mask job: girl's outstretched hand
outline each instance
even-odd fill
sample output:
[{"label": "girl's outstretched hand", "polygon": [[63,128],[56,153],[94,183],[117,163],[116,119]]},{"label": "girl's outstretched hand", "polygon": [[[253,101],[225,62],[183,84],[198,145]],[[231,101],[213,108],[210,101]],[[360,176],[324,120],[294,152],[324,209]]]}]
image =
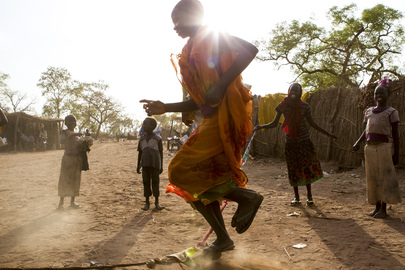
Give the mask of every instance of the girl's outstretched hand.
[{"label": "girl's outstretched hand", "polygon": [[164,103],[160,101],[155,101],[143,99],[143,100],[138,101],[141,103],[145,103],[143,106],[144,109],[148,116],[164,114],[166,112],[165,109]]},{"label": "girl's outstretched hand", "polygon": [[353,151],[357,151],[361,148],[360,147],[359,143],[356,142],[353,146],[353,148],[352,146]]}]

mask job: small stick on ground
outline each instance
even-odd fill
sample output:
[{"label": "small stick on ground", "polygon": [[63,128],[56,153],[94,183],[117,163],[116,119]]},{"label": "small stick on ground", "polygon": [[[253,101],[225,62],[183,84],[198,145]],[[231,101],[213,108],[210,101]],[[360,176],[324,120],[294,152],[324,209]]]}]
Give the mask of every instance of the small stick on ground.
[{"label": "small stick on ground", "polygon": [[289,258],[290,261],[291,259],[291,258],[288,252],[284,246],[284,249]]}]

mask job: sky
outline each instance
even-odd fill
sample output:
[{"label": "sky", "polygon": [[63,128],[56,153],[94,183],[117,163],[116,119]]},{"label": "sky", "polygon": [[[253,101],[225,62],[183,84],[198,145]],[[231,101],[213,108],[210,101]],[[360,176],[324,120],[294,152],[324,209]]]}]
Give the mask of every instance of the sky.
[{"label": "sky", "polygon": [[[134,119],[141,120],[146,117],[139,100],[144,99],[160,100],[164,102],[177,102],[182,100],[181,87],[170,61],[170,55],[179,53],[186,41],[175,34],[171,18],[171,12],[178,0],[157,0],[151,1],[129,0],[0,0],[0,73],[9,74],[10,78],[7,82],[10,89],[18,91],[36,99],[35,109],[37,114],[41,113],[44,99],[41,95],[41,89],[36,86],[43,72],[50,66],[68,69],[74,80],[87,83],[102,81],[110,86],[106,95],[114,97],[125,109],[125,114]],[[250,42],[267,38],[278,23],[295,19],[304,22],[314,18],[317,25],[325,25],[327,12],[334,5],[341,7],[356,2],[359,11],[373,7],[383,1],[371,0],[338,0],[333,4],[328,1],[297,0],[283,1],[257,0],[201,0],[205,10],[205,23],[216,29],[227,32]],[[286,93],[289,85],[295,77],[288,67],[276,68],[272,62],[261,62],[254,60],[242,74],[245,83],[252,85],[252,94],[261,95],[276,93]],[[384,0],[383,4],[400,11],[405,15],[405,5],[403,0]]]}]

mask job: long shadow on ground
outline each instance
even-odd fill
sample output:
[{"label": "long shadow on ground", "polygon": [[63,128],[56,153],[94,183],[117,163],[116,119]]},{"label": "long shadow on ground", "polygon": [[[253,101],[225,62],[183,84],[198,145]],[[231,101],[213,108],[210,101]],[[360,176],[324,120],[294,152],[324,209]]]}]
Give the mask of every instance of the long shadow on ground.
[{"label": "long shadow on ground", "polygon": [[[352,219],[336,219],[328,218],[317,208],[317,213],[320,217],[311,216],[304,208],[303,210],[308,219],[309,224],[335,256],[347,269],[404,269],[405,266],[393,256],[391,252],[387,250],[371,236],[360,226]],[[369,261],[359,260],[356,258],[369,258]]]}]

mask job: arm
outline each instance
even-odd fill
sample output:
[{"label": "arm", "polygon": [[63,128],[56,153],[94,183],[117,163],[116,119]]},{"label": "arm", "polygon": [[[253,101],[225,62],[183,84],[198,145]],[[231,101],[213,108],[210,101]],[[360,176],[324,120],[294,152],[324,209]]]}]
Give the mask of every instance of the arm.
[{"label": "arm", "polygon": [[1,109],[0,110],[0,126],[2,126],[8,123],[8,119],[7,118]]},{"label": "arm", "polygon": [[159,141],[159,146],[158,144],[161,161],[161,167],[159,173],[160,175],[163,171],[163,146],[161,138]]},{"label": "arm", "polygon": [[219,36],[219,51],[223,50],[230,51],[234,52],[238,54],[235,60],[228,70],[223,74],[219,80],[215,85],[211,91],[211,93],[206,94],[206,103],[210,105],[218,104],[225,92],[230,83],[234,81],[251,62],[255,57],[259,50],[252,44],[242,39],[232,36]]},{"label": "arm", "polygon": [[138,102],[142,103],[146,103],[143,106],[143,107],[149,116],[154,115],[158,115],[163,114],[167,112],[187,112],[194,111],[199,109],[193,99],[191,99],[184,101],[176,103],[164,103],[160,101],[155,101],[143,99]]},{"label": "arm", "polygon": [[138,154],[137,169],[137,173],[140,174],[141,174],[140,168],[140,164],[142,156],[142,151],[139,151]]},{"label": "arm", "polygon": [[69,139],[75,136],[80,136],[83,134],[81,133],[74,133],[70,134],[67,136],[66,137],[66,132],[62,130],[60,133],[60,142],[61,144],[65,144]]},{"label": "arm", "polygon": [[318,131],[323,133],[332,139],[336,139],[337,137],[337,136],[331,133],[330,133],[318,125],[313,119],[311,115],[308,115],[306,118],[309,124]]},{"label": "arm", "polygon": [[394,165],[398,164],[399,160],[399,137],[398,126],[398,122],[392,124],[392,134],[394,146],[394,150],[393,161]]},{"label": "arm", "polygon": [[277,110],[276,115],[274,119],[271,123],[263,125],[258,125],[253,129],[256,130],[272,128],[276,127],[281,117],[282,113],[278,111]]},{"label": "arm", "polygon": [[360,148],[360,143],[366,139],[366,130],[364,130],[362,134],[352,147],[354,151],[358,151]]},{"label": "arm", "polygon": [[353,145],[353,151],[359,151],[360,147],[360,143],[366,139],[366,130],[363,131],[363,132],[357,140]]}]

